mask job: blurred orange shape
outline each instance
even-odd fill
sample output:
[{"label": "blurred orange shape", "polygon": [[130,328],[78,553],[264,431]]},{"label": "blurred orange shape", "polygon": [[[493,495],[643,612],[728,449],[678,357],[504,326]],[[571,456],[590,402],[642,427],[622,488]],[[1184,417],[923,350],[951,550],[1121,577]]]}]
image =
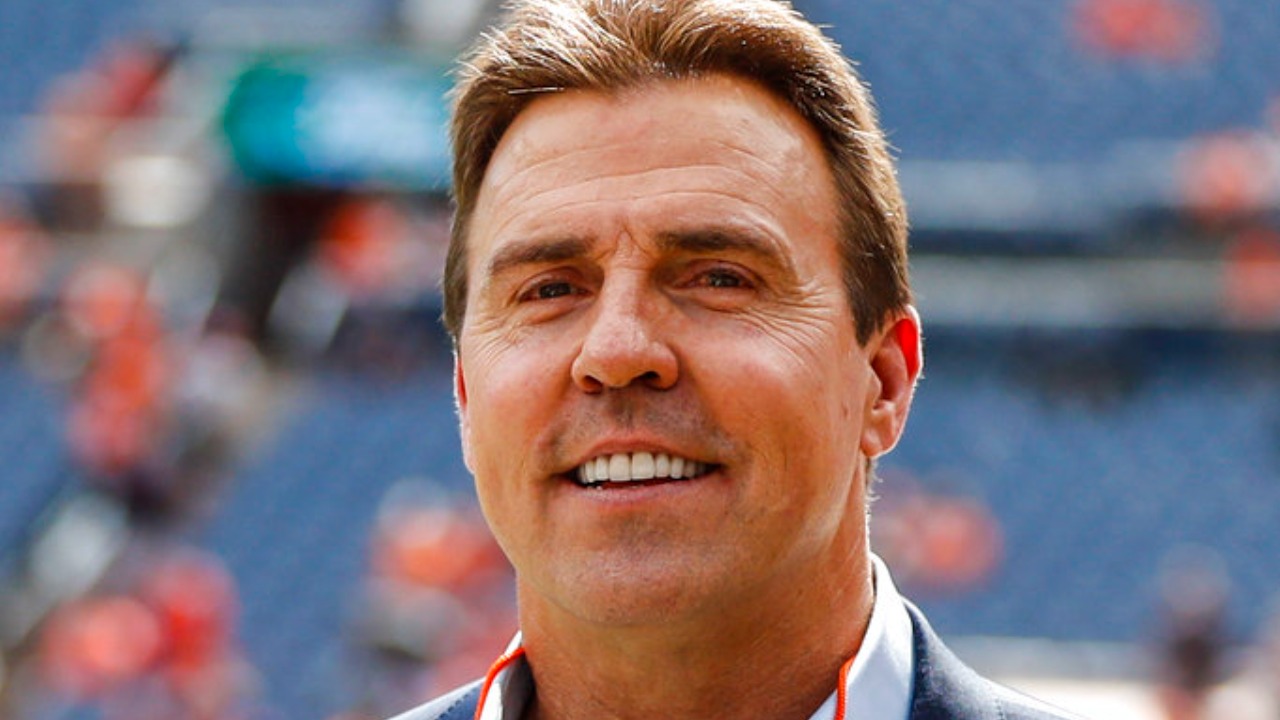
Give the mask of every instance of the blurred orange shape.
[{"label": "blurred orange shape", "polygon": [[1170,62],[1185,61],[1203,55],[1210,45],[1210,33],[1205,11],[1197,4],[1183,0],[1084,0],[1076,6],[1075,26],[1077,34],[1086,46],[1107,57],[1141,57]]},{"label": "blurred orange shape", "polygon": [[1198,139],[1182,156],[1179,169],[1183,201],[1193,217],[1204,223],[1213,224],[1263,210],[1276,194],[1277,172],[1273,149],[1268,138],[1252,133],[1227,132]]},{"label": "blurred orange shape", "polygon": [[163,645],[161,628],[154,614],[141,602],[125,595],[84,600],[64,607],[51,618],[42,635],[41,658],[46,682],[56,690],[81,697],[86,697],[110,691],[148,671],[158,657]]},{"label": "blurred orange shape", "polygon": [[125,268],[104,264],[91,264],[77,271],[67,283],[64,297],[66,314],[75,329],[88,338],[99,339],[115,334],[127,325],[144,301],[145,287],[141,278],[135,273]]},{"label": "blurred orange shape", "polygon": [[1226,248],[1223,292],[1227,314],[1233,321],[1245,326],[1280,326],[1280,233],[1264,228],[1257,228],[1241,234]]},{"label": "blurred orange shape", "polygon": [[143,584],[143,597],[155,608],[169,642],[167,661],[173,670],[189,670],[215,663],[225,656],[233,638],[238,604],[233,580],[217,558],[193,551],[183,551],[163,560],[155,567]]}]

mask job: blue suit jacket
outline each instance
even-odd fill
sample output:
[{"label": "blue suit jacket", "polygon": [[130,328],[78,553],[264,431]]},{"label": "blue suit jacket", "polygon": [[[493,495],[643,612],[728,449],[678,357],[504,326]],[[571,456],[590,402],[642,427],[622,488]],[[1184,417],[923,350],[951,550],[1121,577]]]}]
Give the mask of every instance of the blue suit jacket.
[{"label": "blue suit jacket", "polygon": [[[915,668],[910,720],[1072,720],[1072,716],[983,678],[964,664],[941,642],[918,609],[908,605],[914,628]],[[473,720],[481,689],[481,681],[476,681],[392,720]]]}]

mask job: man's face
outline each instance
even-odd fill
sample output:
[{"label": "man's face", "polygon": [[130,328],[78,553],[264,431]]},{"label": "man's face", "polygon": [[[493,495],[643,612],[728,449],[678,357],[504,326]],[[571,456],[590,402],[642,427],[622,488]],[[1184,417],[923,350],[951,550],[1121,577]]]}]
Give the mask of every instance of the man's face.
[{"label": "man's face", "polygon": [[551,609],[598,622],[637,624],[722,611],[749,598],[763,601],[798,591],[817,572],[858,572],[865,561],[865,459],[892,446],[906,412],[886,421],[876,353],[893,333],[879,332],[866,347],[859,346],[841,278],[834,185],[816,134],[792,109],[753,83],[721,75],[696,80],[660,82],[618,95],[575,90],[535,100],[517,119],[498,146],[482,185],[469,236],[469,308],[459,336],[458,387],[464,449],[487,520],[517,570],[525,612]]}]

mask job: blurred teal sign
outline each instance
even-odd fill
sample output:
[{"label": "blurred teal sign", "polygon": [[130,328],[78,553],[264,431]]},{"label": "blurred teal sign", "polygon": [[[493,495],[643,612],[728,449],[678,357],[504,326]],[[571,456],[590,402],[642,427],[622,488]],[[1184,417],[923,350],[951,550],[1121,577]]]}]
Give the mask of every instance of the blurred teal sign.
[{"label": "blurred teal sign", "polygon": [[223,129],[233,157],[243,174],[255,183],[344,187],[368,185],[427,190],[448,188],[449,180],[446,92],[449,86],[445,70],[415,58],[392,55],[308,55],[261,57],[246,67],[234,81],[223,114]]}]

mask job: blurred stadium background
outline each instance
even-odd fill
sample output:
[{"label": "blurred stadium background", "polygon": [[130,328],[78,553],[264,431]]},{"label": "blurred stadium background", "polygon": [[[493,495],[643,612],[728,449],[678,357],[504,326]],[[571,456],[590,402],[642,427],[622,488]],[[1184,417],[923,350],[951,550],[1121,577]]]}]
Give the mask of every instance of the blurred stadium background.
[{"label": "blurred stadium background", "polygon": [[[383,718],[485,668],[513,629],[509,572],[477,521],[457,445],[437,283],[448,222],[444,97],[449,60],[495,13],[486,0],[2,0],[0,29],[0,718],[170,720]],[[985,670],[1097,719],[1276,718],[1280,665],[1280,89],[1280,3],[1265,0],[796,0],[858,59],[898,153],[913,220],[913,270],[927,332],[928,366],[906,441],[882,465],[874,544],[960,653]]]}]

